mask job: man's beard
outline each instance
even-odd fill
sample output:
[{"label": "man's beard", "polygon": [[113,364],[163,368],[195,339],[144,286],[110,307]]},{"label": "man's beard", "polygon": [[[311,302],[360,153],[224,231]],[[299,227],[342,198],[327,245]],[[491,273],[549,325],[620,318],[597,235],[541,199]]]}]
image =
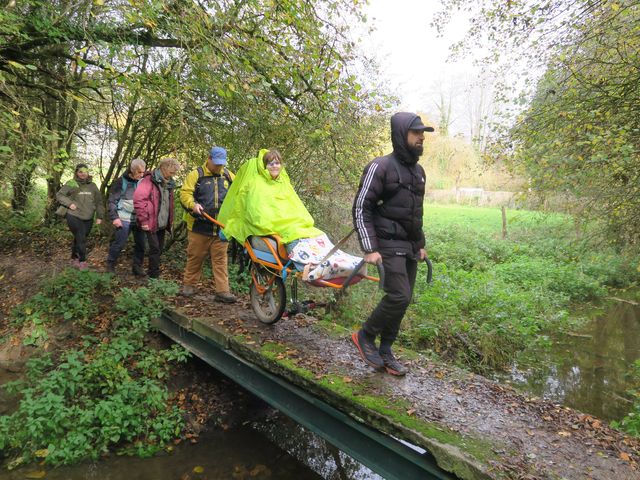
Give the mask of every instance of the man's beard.
[{"label": "man's beard", "polygon": [[412,146],[408,146],[408,149],[411,154],[415,157],[420,157],[423,153],[424,149],[423,145],[414,145]]}]

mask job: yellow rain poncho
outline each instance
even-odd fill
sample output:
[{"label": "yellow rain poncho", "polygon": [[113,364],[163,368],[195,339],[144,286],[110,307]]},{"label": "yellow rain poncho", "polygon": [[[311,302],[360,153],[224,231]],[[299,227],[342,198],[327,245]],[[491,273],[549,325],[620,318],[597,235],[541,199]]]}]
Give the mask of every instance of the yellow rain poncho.
[{"label": "yellow rain poncho", "polygon": [[224,225],[223,234],[228,238],[233,238],[242,243],[251,235],[263,236],[273,234],[279,235],[284,243],[289,243],[297,239],[320,236],[323,232],[314,227],[313,219],[292,187],[288,174],[283,167],[277,179],[273,180],[263,163],[263,157],[269,151],[263,148],[257,156],[241,166],[225,198],[218,216],[219,222]]}]

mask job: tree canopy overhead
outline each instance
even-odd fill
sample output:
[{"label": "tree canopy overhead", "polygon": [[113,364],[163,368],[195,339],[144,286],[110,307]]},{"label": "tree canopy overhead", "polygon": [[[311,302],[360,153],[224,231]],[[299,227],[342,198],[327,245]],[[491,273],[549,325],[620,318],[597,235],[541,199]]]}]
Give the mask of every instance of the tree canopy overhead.
[{"label": "tree canopy overhead", "polygon": [[33,174],[40,172],[48,179],[50,199],[59,185],[62,172],[75,158],[80,144],[103,145],[99,155],[105,188],[133,157],[142,157],[152,165],[161,155],[174,154],[191,163],[200,163],[213,143],[228,147],[233,162],[253,156],[259,147],[277,146],[293,161],[289,171],[296,175],[296,163],[314,172],[320,183],[333,174],[351,175],[351,162],[369,157],[370,147],[358,139],[359,132],[378,121],[375,114],[385,97],[359,84],[353,71],[359,55],[350,36],[350,25],[363,20],[357,2],[342,0],[309,1],[305,0],[192,1],[82,0],[27,1],[23,2],[3,1],[0,16],[0,100],[2,104],[0,143],[0,167],[12,180],[14,208],[23,208]]},{"label": "tree canopy overhead", "polygon": [[[606,224],[610,240],[624,244],[637,244],[640,239],[640,128],[638,124],[640,109],[640,2],[632,0],[573,0],[568,2],[557,0],[490,1],[479,3],[462,0],[445,0],[447,9],[463,8],[473,12],[473,23],[464,46],[469,47],[487,39],[493,47],[486,63],[512,53],[524,60],[526,68],[510,74],[531,80],[531,88],[521,97],[527,106],[497,139],[497,154],[506,156],[516,169],[527,174],[532,188],[545,195],[560,193],[570,200],[567,205],[582,218],[598,220]],[[448,15],[444,13],[438,21],[446,21]]]}]

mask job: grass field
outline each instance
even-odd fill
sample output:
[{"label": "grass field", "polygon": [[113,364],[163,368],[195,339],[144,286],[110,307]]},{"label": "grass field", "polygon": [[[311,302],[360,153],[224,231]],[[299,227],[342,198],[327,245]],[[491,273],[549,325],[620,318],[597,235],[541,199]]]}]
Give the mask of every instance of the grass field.
[{"label": "grass field", "polygon": [[[577,238],[574,223],[571,216],[520,210],[507,210],[507,237],[502,238],[502,215],[500,209],[452,205],[426,204],[424,227],[428,254],[434,265],[434,279],[432,284],[426,285],[426,268],[420,266],[412,303],[408,310],[400,332],[400,341],[416,350],[429,351],[478,371],[507,367],[520,351],[535,343],[542,344],[548,341],[547,332],[572,328],[581,319],[571,312],[599,302],[614,288],[628,288],[640,283],[639,257],[598,245],[589,245],[588,236]],[[353,290],[351,299],[339,315],[347,325],[357,325],[375,305],[367,288]]]},{"label": "grass field", "polygon": [[[454,226],[465,227],[482,234],[492,234],[501,235],[502,229],[502,214],[500,208],[490,207],[479,207],[456,205],[427,203],[425,207],[424,220],[424,228],[426,232],[434,228],[439,229]],[[506,209],[508,231],[519,231],[535,229],[542,226],[551,227],[566,227],[572,224],[571,218],[566,215],[555,213],[543,213],[534,211]]]}]

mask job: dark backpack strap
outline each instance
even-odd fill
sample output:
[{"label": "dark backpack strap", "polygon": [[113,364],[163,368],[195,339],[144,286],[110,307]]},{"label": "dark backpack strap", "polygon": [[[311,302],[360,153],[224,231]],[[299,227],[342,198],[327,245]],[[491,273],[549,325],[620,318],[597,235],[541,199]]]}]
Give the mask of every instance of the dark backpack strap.
[{"label": "dark backpack strap", "polygon": [[126,191],[128,187],[128,183],[129,183],[126,179],[124,175],[121,178],[121,191],[118,200],[116,204],[116,209],[117,211],[120,207],[121,203],[125,197]]},{"label": "dark backpack strap", "polygon": [[398,182],[400,187],[404,186],[403,185],[402,177],[398,163],[398,161],[395,156],[391,156],[391,161],[393,165],[395,168],[398,178]]},{"label": "dark backpack strap", "polygon": [[399,192],[402,187],[406,188],[410,190],[410,187],[408,187],[404,184],[398,163],[398,161],[395,156],[391,156],[389,161],[394,167],[398,177],[398,187],[385,198],[382,200],[382,204],[387,202],[394,197]]},{"label": "dark backpack strap", "polygon": [[391,156],[391,161],[393,164],[395,168],[396,172],[398,176],[398,180],[399,186],[393,193],[389,198],[391,198],[396,195],[398,191],[402,188],[404,188],[410,191],[410,192],[414,192],[413,191],[412,185],[408,185],[404,183],[402,177],[399,166],[398,161],[395,156]]}]

